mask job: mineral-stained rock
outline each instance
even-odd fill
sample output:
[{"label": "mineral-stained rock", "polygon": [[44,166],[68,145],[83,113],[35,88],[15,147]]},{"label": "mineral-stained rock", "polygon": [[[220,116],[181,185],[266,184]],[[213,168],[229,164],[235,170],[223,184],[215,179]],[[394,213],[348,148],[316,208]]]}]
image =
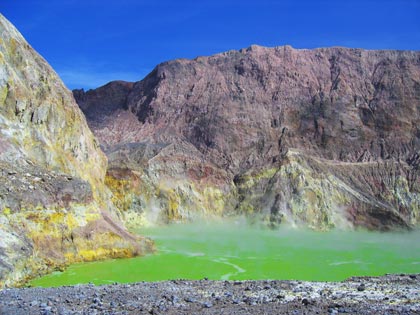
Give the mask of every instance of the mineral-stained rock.
[{"label": "mineral-stained rock", "polygon": [[287,46],[274,48],[253,47],[192,60],[174,60],[159,65],[143,80],[134,84],[118,81],[91,91],[78,90],[73,93],[88,118],[88,123],[104,148],[110,161],[107,182],[114,193],[114,200],[133,225],[158,218],[166,220],[187,219],[199,214],[221,214],[232,213],[261,214],[271,225],[286,221],[321,228],[362,226],[377,229],[413,226],[419,224],[420,200],[419,159],[420,137],[420,53],[408,51],[368,51],[359,49],[329,48],[310,50],[297,50]]},{"label": "mineral-stained rock", "polygon": [[272,225],[287,221],[323,229],[339,226],[362,226],[375,229],[415,226],[419,223],[420,213],[419,153],[420,147],[420,53],[412,51],[368,51],[359,49],[333,48],[298,50],[289,46],[266,48],[254,45],[249,48],[191,60],[175,60],[160,64],[143,80],[133,84],[114,82],[93,91],[75,91],[76,98],[87,115],[89,124],[105,149],[110,161],[108,179],[114,192],[130,191],[136,204],[125,203],[123,208],[131,219],[141,212],[145,216],[154,212],[166,219],[186,219],[197,213],[235,213],[259,214]]},{"label": "mineral-stained rock", "polygon": [[117,218],[115,208],[110,199],[110,192],[103,183],[108,161],[101,151],[72,95],[44,59],[33,50],[20,34],[4,17],[0,16],[0,287],[17,284],[25,279],[71,262],[113,257],[127,257],[143,252],[149,245],[148,241],[130,235]]}]

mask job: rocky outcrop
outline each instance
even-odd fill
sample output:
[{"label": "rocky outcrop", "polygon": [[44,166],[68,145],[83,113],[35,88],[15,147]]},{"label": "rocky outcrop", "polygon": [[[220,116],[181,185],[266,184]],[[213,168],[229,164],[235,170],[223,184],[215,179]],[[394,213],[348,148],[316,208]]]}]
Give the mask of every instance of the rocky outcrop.
[{"label": "rocky outcrop", "polygon": [[36,275],[73,262],[113,257],[128,257],[144,252],[149,245],[147,241],[129,234],[117,217],[115,208],[110,199],[110,193],[104,184],[107,161],[105,156],[101,151],[72,95],[44,59],[35,52],[20,33],[0,14],[0,223],[0,287],[16,284]]},{"label": "rocky outcrop", "polygon": [[240,213],[259,216],[272,226],[284,222],[307,225],[319,229],[360,226],[375,229],[418,226],[420,207],[419,154],[420,146],[420,53],[411,51],[368,51],[359,49],[333,48],[298,50],[289,46],[270,48],[252,46],[246,49],[190,60],[180,59],[159,64],[144,80],[134,83],[113,82],[92,92],[75,91],[75,96],[88,118],[88,123],[104,148],[110,160],[107,180],[127,218],[160,218],[164,220],[187,219],[199,214],[215,214]]}]

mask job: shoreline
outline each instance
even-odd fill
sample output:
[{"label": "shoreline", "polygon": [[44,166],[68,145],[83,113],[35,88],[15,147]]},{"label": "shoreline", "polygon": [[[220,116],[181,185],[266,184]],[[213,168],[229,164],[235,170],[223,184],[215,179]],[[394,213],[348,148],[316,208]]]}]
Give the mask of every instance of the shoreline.
[{"label": "shoreline", "polygon": [[95,286],[91,284],[50,288],[12,288],[0,290],[0,314],[61,314],[65,315],[78,314],[233,314],[349,314],[420,314],[420,274],[400,274],[375,277],[353,277],[341,282],[318,282],[279,280],[229,281],[193,280],[174,280],[158,282],[144,282]]}]

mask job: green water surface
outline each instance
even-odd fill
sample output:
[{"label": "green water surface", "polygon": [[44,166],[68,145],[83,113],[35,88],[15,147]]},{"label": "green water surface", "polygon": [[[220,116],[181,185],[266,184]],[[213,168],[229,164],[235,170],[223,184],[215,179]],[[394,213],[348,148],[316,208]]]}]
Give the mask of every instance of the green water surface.
[{"label": "green water surface", "polygon": [[292,229],[269,230],[232,222],[212,224],[204,223],[174,225],[143,229],[138,232],[155,240],[158,250],[156,254],[129,259],[123,259],[71,265],[65,272],[57,272],[32,281],[30,285],[47,287],[51,286],[72,285],[82,283],[107,284],[117,282],[124,283],[142,281],[155,281],[173,279],[200,279],[207,278],[217,280],[276,279],[289,279],[327,281],[342,280],[351,276],[380,275],[387,273],[420,273],[420,231],[395,233],[386,233],[359,231],[342,231],[320,232]]}]

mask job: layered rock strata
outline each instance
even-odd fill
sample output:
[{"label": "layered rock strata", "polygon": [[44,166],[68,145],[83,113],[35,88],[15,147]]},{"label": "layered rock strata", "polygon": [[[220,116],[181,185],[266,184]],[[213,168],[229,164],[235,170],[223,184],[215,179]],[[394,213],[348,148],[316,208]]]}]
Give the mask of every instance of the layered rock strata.
[{"label": "layered rock strata", "polygon": [[127,220],[165,220],[185,220],[201,214],[245,214],[259,217],[271,225],[287,222],[322,229],[359,226],[375,229],[406,228],[418,225],[420,208],[419,152],[420,148],[420,53],[413,51],[371,51],[333,47],[310,50],[298,50],[289,46],[266,48],[254,45],[249,48],[191,60],[181,59],[159,64],[144,80],[134,83],[115,81],[95,90],[75,90],[74,95],[110,160],[107,181]]},{"label": "layered rock strata", "polygon": [[111,201],[111,194],[103,183],[108,161],[101,151],[71,93],[44,59],[34,51],[21,34],[0,14],[0,238],[0,287],[17,284],[29,278],[76,261],[85,261],[110,257],[128,257],[144,252],[150,245],[147,241],[133,236],[127,232],[117,217],[116,210]]}]

